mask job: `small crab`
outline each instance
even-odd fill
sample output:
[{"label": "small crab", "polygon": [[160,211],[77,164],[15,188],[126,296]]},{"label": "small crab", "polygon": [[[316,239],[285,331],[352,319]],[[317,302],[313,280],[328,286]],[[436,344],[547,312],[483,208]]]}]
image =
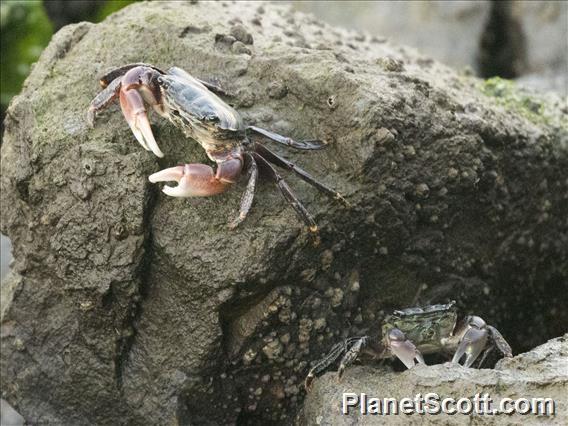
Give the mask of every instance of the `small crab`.
[{"label": "small crab", "polygon": [[325,143],[319,140],[295,140],[255,126],[246,126],[239,113],[214,94],[228,95],[219,85],[196,79],[180,68],[173,67],[164,72],[151,64],[135,63],[117,68],[104,75],[100,81],[103,90],[91,101],[87,120],[93,125],[96,114],[118,98],[125,118],[138,142],[147,150],[159,157],[164,157],[154,138],[147,115],[146,105],[151,107],[161,116],[169,120],[202,146],[210,159],[218,165],[216,171],[206,164],[187,164],[162,170],[148,177],[151,183],[173,181],[179,182],[176,187],[165,185],[162,192],[174,197],[208,196],[222,193],[236,182],[244,169],[248,169],[249,175],[247,187],[242,197],[239,215],[231,222],[230,227],[235,228],[244,220],[252,205],[259,165],[279,189],[286,200],[312,232],[317,232],[317,226],[313,218],[273,166],[274,165],[293,172],[300,178],[328,196],[348,205],[346,201],[339,193],[325,185],[291,162],[274,153],[265,146],[250,139],[251,133],[293,148],[304,150],[316,150],[325,147]]},{"label": "small crab", "polygon": [[351,337],[333,346],[326,356],[315,364],[308,373],[305,383],[306,391],[310,389],[314,378],[322,373],[341,356],[337,377],[341,378],[346,367],[357,359],[361,352],[365,352],[378,359],[397,357],[410,370],[416,363],[425,364],[422,354],[438,353],[453,354],[452,363],[459,363],[462,358],[464,367],[470,367],[481,353],[482,355],[477,367],[480,368],[489,353],[496,347],[505,357],[512,357],[511,347],[497,329],[485,323],[483,319],[477,316],[467,316],[458,322],[455,301],[445,304],[423,306],[394,311],[392,315],[386,317],[383,322],[381,337],[375,339],[369,336]]}]

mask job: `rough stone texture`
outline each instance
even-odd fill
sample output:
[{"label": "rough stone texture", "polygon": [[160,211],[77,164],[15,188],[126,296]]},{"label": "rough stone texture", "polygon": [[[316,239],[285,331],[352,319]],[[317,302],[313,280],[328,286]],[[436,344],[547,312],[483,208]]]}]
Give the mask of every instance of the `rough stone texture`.
[{"label": "rough stone texture", "polygon": [[299,0],[292,2],[294,7],[300,11],[313,13],[318,18],[335,25],[367,31],[377,37],[388,38],[394,42],[415,47],[420,51],[443,63],[458,68],[468,67],[476,68],[476,54],[478,50],[480,37],[491,12],[491,1],[470,1],[448,2],[444,1],[412,2],[377,2],[361,1],[339,2],[327,1],[307,2]]},{"label": "rough stone texture", "polygon": [[[567,321],[568,207],[566,106],[555,99],[530,96],[503,80],[484,82],[458,74],[412,50],[330,27],[276,5],[253,3],[158,3],[134,4],[97,25],[83,23],[66,27],[57,33],[8,111],[2,153],[1,200],[2,231],[13,241],[14,267],[2,290],[2,396],[29,421],[62,424],[199,424],[289,422],[304,396],[301,384],[309,363],[347,333],[374,332],[385,311],[414,304],[417,300],[441,302],[456,298],[463,312],[475,312],[499,328],[519,352],[564,332]],[[271,183],[260,183],[251,215],[238,231],[228,231],[227,222],[236,213],[244,181],[224,195],[203,199],[168,199],[146,176],[181,161],[208,161],[199,146],[163,120],[154,119],[155,135],[167,157],[159,160],[139,147],[116,106],[100,117],[94,130],[88,127],[84,113],[98,89],[97,78],[111,67],[139,61],[182,67],[198,77],[214,77],[236,95],[230,100],[248,121],[298,138],[317,137],[328,140],[328,149],[312,153],[285,151],[285,155],[345,194],[354,207],[344,209],[292,176],[288,181],[320,223],[322,241],[316,247]]]},{"label": "rough stone texture", "polygon": [[[518,70],[523,77],[523,83],[539,89],[559,91],[568,95],[568,24],[568,2],[545,0],[537,1],[515,0],[509,2],[508,14],[512,26],[500,21],[494,28],[488,28],[492,15],[496,14],[496,3],[488,0],[474,0],[454,2],[441,1],[391,2],[352,1],[346,2],[320,1],[305,2],[296,0],[292,2],[294,7],[300,11],[309,12],[329,23],[366,31],[376,37],[388,38],[394,42],[415,47],[425,54],[448,65],[458,68],[468,67],[479,72],[480,58],[487,54],[491,62],[505,61],[508,54],[511,62],[520,61]],[[494,51],[485,54],[482,39],[495,47]],[[504,58],[500,58],[499,49],[503,49]],[[515,42],[522,44],[516,52]]]},{"label": "rough stone texture", "polygon": [[[494,369],[470,369],[448,363],[430,366],[419,366],[404,372],[394,372],[385,368],[355,367],[347,370],[339,384],[335,373],[327,373],[316,381],[296,422],[299,425],[323,425],[332,426],[361,424],[372,425],[427,424],[449,424],[453,425],[494,424],[500,425],[523,424],[536,425],[549,424],[566,425],[568,420],[568,333],[521,355],[499,361]],[[436,393],[442,398],[452,397],[456,400],[466,397],[472,398],[477,394],[487,394],[493,401],[492,409],[498,409],[500,399],[535,398],[552,398],[555,402],[554,415],[544,416],[528,415],[480,415],[474,416],[461,414],[417,415],[361,415],[359,407],[350,410],[348,415],[342,415],[342,394],[348,392],[357,394],[366,393],[369,398],[414,398],[418,394]]]}]

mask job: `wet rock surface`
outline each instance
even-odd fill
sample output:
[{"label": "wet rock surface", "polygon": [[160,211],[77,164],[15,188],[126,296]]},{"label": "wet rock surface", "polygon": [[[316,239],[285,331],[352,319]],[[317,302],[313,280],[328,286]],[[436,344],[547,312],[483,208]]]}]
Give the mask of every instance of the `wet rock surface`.
[{"label": "wet rock surface", "polygon": [[[309,364],[345,335],[374,332],[385,313],[423,301],[440,303],[455,298],[463,313],[476,312],[502,331],[518,353],[564,332],[567,321],[568,206],[566,106],[552,96],[542,98],[499,80],[486,82],[463,76],[407,48],[331,27],[280,6],[254,3],[158,3],[134,4],[97,25],[83,23],[66,27],[56,34],[8,111],[2,152],[1,203],[2,232],[11,238],[15,260],[11,275],[2,286],[2,394],[28,421],[62,424],[212,424],[290,422],[305,398],[301,385]],[[166,157],[159,160],[139,147],[116,106],[100,116],[93,130],[84,119],[90,101],[98,91],[98,77],[113,67],[137,61],[184,68],[197,77],[219,81],[235,96],[226,100],[237,107],[246,121],[297,138],[322,138],[329,143],[325,150],[310,153],[274,148],[344,194],[353,206],[349,210],[331,201],[291,175],[287,180],[320,225],[320,244],[315,245],[272,184],[263,179],[250,215],[236,232],[226,225],[237,212],[244,180],[224,195],[202,199],[170,199],[147,181],[147,175],[180,162],[209,162],[200,147],[163,119],[153,118],[154,133]]]},{"label": "wet rock surface", "polygon": [[[500,360],[494,369],[470,369],[448,363],[430,366],[418,366],[404,372],[394,372],[390,369],[366,366],[349,368],[339,384],[335,373],[327,373],[315,381],[312,390],[306,398],[304,407],[297,420],[296,425],[350,425],[363,423],[368,425],[391,424],[439,424],[468,425],[476,422],[507,425],[520,423],[533,425],[550,424],[566,424],[568,418],[568,333],[519,356]],[[342,414],[342,400],[344,392],[357,394],[365,393],[369,398],[415,398],[416,394],[426,395],[434,392],[441,398],[472,398],[477,394],[487,394],[494,402],[489,408],[499,410],[499,402],[504,398],[525,398],[530,401],[534,398],[550,398],[555,401],[554,410],[546,416],[526,415],[478,415],[474,416],[462,414],[412,415],[362,415],[359,407],[350,409],[347,415]]]}]

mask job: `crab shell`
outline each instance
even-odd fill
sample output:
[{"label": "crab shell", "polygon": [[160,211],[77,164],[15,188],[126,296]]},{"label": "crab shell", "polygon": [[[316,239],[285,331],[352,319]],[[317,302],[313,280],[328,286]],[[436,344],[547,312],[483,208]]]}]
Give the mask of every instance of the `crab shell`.
[{"label": "crab shell", "polygon": [[245,125],[239,113],[209,90],[199,81],[180,68],[172,67],[167,72],[157,78],[164,105],[164,115],[175,125],[183,130],[185,134],[198,142],[208,152],[232,149],[245,138]]},{"label": "crab shell", "polygon": [[390,330],[394,328],[398,329],[403,332],[407,339],[413,342],[423,354],[439,352],[445,346],[443,342],[452,337],[457,321],[457,310],[455,304],[455,300],[447,304],[430,305],[425,307],[417,307],[394,311],[393,314],[386,317],[383,323],[382,330],[382,336],[388,336]]}]

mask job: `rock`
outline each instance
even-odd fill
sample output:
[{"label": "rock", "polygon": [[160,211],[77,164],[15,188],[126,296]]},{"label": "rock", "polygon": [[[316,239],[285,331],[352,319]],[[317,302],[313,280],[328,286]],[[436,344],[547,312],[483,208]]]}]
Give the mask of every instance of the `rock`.
[{"label": "rock", "polygon": [[[183,2],[155,3],[135,3],[97,25],[83,23],[62,28],[55,36],[9,109],[1,151],[1,231],[13,241],[13,272],[2,288],[1,376],[3,397],[31,423],[82,424],[215,424],[289,422],[303,400],[301,385],[308,366],[343,335],[372,330],[386,312],[412,304],[420,288],[422,300],[440,302],[456,298],[462,311],[475,312],[499,328],[518,352],[562,333],[568,320],[566,292],[568,255],[566,171],[568,167],[566,112],[553,96],[537,97],[501,80],[485,82],[459,74],[409,49],[360,37],[345,44],[346,33],[279,5],[263,4],[262,27],[248,24],[259,14],[257,3]],[[146,179],[151,173],[181,162],[209,162],[201,148],[159,117],[152,117],[155,134],[166,157],[158,159],[139,147],[116,105],[101,115],[92,130],[84,119],[90,101],[99,90],[98,78],[111,68],[142,59],[163,68],[176,65],[203,79],[212,77],[235,96],[227,101],[238,106],[246,121],[297,138],[321,138],[329,144],[325,150],[304,153],[266,143],[345,195],[353,207],[346,209],[292,176],[284,175],[321,228],[317,246],[271,183],[261,180],[250,216],[235,232],[226,227],[237,211],[245,181],[223,195],[200,199],[170,199]],[[255,41],[252,56],[234,53],[215,35],[230,34],[235,22],[242,22]],[[270,97],[274,81],[286,88],[286,96]],[[428,198],[415,195],[416,186],[424,184],[429,188]],[[272,377],[268,389],[256,395],[265,375]],[[358,291],[350,291],[352,277],[357,277]],[[306,327],[316,321],[326,328]],[[321,262],[331,252],[333,262]]]},{"label": "rock", "polygon": [[435,393],[442,398],[472,398],[479,393],[481,398],[486,394],[493,400],[495,409],[503,398],[519,399],[552,398],[555,402],[554,416],[518,415],[488,415],[485,419],[496,425],[507,425],[519,423],[531,425],[550,424],[568,424],[568,334],[552,340],[526,353],[499,361],[495,369],[471,369],[449,363],[427,366],[417,366],[410,370],[399,372],[377,367],[354,367],[347,369],[339,385],[335,373],[330,372],[315,380],[311,391],[305,399],[305,404],[296,422],[299,425],[324,425],[333,426],[358,424],[381,425],[388,419],[388,425],[411,424],[436,424],[469,425],[484,418],[482,415],[448,414],[378,415],[361,415],[360,406],[350,409],[348,415],[341,414],[343,393],[366,394],[368,398],[409,398],[414,399],[417,394]]},{"label": "rock", "polygon": [[246,54],[251,55],[251,50],[243,43],[239,41],[235,41],[232,45],[231,49],[234,53],[241,54]]},{"label": "rock", "polygon": [[230,31],[232,36],[237,40],[245,44],[252,45],[253,43],[253,37],[250,33],[242,24],[238,24],[234,26],[233,26]]},{"label": "rock", "polygon": [[[297,2],[293,4],[297,10],[313,13],[317,18],[338,26],[367,31],[372,34],[376,43],[380,43],[388,39],[396,43],[415,47],[425,54],[446,64],[459,68],[476,66],[475,58],[478,48],[480,35],[489,16],[491,7],[490,2],[463,1],[442,3],[428,2],[365,2],[336,4],[332,7],[320,2]],[[358,36],[354,30],[350,35],[353,39]]]}]

